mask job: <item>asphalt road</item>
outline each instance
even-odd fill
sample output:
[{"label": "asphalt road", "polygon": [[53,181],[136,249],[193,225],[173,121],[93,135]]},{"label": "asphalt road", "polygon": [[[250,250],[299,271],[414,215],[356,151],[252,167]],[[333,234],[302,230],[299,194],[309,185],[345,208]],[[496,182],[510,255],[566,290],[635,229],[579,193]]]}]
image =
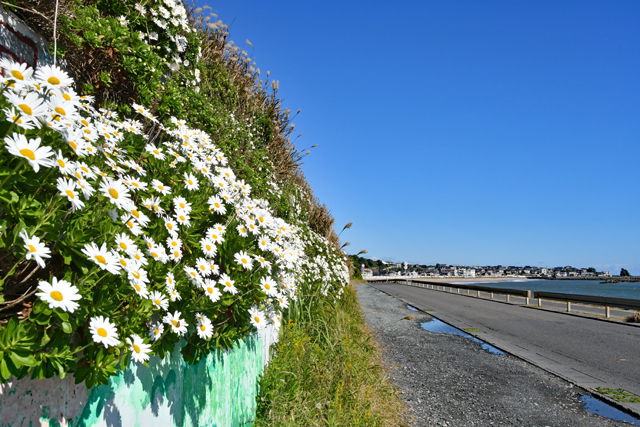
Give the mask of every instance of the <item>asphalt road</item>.
[{"label": "asphalt road", "polygon": [[516,355],[521,348],[521,353],[530,355],[529,360],[534,359],[569,378],[578,378],[577,382],[596,387],[620,388],[640,396],[640,328],[582,317],[524,307],[399,284],[371,284],[376,288],[414,303],[418,308],[431,309],[457,324],[479,329],[483,332],[475,335],[481,338],[485,335],[495,338],[494,343],[505,343],[502,347],[511,347]]}]

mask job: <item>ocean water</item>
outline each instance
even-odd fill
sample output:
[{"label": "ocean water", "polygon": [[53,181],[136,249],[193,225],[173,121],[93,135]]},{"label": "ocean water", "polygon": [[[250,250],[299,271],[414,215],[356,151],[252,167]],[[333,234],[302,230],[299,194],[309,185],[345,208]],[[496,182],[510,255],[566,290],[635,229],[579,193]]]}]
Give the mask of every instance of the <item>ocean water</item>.
[{"label": "ocean water", "polygon": [[602,296],[635,299],[640,300],[640,282],[630,283],[614,283],[600,284],[601,280],[545,280],[523,279],[512,280],[514,281],[478,282],[458,282],[461,284],[470,284],[500,288],[504,288],[528,290],[554,292],[587,295]]}]

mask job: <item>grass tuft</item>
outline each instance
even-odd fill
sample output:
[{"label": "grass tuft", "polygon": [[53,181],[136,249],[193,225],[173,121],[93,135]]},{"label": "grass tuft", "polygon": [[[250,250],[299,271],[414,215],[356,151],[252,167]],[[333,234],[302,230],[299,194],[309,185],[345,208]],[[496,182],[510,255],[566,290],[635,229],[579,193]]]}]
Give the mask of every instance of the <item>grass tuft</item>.
[{"label": "grass tuft", "polygon": [[397,389],[386,377],[378,349],[364,320],[353,286],[348,286],[340,300],[331,304],[319,298],[307,315],[291,315],[288,324],[284,325],[272,361],[265,370],[260,382],[256,426],[394,426],[403,425],[404,405],[396,395]]}]

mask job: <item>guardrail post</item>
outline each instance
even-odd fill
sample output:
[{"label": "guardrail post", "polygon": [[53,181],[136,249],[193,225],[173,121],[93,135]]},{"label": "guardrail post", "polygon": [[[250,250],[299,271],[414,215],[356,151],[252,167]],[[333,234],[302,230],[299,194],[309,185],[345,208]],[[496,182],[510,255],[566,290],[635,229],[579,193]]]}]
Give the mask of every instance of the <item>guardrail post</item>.
[{"label": "guardrail post", "polygon": [[510,302],[510,298],[509,294],[506,294],[506,302]]},{"label": "guardrail post", "polygon": [[493,292],[490,292],[490,299],[493,299],[494,297],[494,296]]},{"label": "guardrail post", "polygon": [[606,311],[606,318],[610,318],[610,307],[608,306],[605,307]]},{"label": "guardrail post", "polygon": [[478,299],[480,296],[480,292],[481,291],[477,290],[477,295]]},{"label": "guardrail post", "polygon": [[526,304],[528,307],[529,303],[529,300],[532,296],[533,298],[533,292],[530,290],[527,291],[526,300]]},{"label": "guardrail post", "polygon": [[540,296],[538,299],[538,306],[542,307],[542,304]]},{"label": "guardrail post", "polygon": [[569,301],[567,301],[567,312],[570,312],[571,310],[571,302]]},{"label": "guardrail post", "polygon": [[471,294],[470,293],[469,289],[467,287],[467,295]]}]

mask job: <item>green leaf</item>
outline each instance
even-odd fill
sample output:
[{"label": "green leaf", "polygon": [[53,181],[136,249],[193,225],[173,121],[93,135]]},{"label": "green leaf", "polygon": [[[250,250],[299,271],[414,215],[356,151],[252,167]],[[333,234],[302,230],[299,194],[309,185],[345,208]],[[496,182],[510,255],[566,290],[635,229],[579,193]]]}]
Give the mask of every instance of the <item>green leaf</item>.
[{"label": "green leaf", "polygon": [[16,352],[9,352],[9,356],[11,360],[16,366],[18,368],[22,367],[23,366],[34,366],[36,362],[35,358],[31,355],[21,355]]},{"label": "green leaf", "polygon": [[73,330],[71,324],[68,322],[63,322],[61,326],[63,331],[67,334],[70,334]]}]

